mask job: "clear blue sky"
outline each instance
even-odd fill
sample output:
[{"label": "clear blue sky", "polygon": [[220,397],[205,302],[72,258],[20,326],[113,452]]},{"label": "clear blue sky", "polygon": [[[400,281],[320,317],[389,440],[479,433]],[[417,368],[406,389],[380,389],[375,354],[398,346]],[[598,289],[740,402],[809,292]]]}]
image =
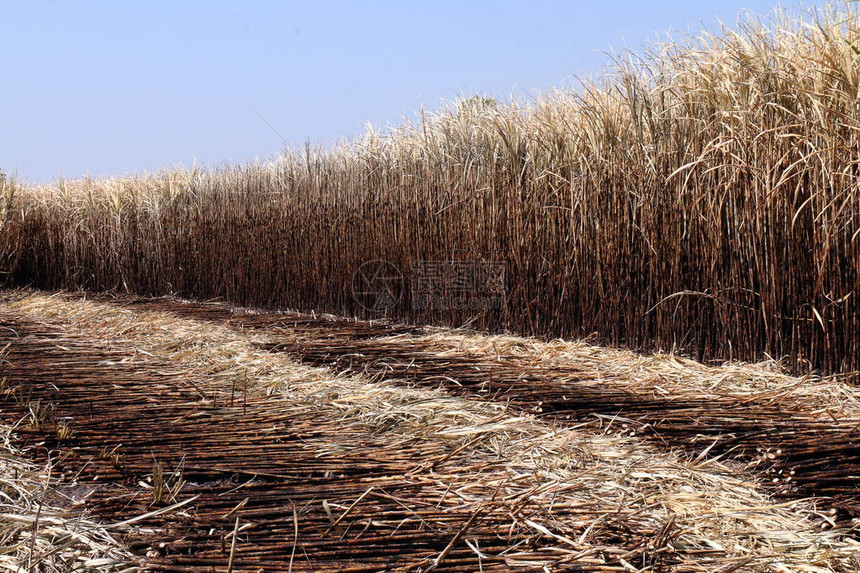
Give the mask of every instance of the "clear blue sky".
[{"label": "clear blue sky", "polygon": [[586,75],[599,67],[608,48],[636,48],[661,33],[716,25],[718,18],[732,24],[741,8],[768,14],[777,0],[670,0],[646,2],[538,0],[503,1],[431,0],[423,2],[397,1],[191,2],[157,0],[112,2],[57,0],[0,1],[0,167],[28,182],[45,182],[58,176],[111,175],[197,163],[209,166],[272,157],[285,145],[254,111],[258,112],[291,144],[324,143],[361,134],[367,121],[379,127],[414,115],[421,107],[438,108],[441,100],[474,93],[525,98],[537,90],[572,84],[574,74]]}]

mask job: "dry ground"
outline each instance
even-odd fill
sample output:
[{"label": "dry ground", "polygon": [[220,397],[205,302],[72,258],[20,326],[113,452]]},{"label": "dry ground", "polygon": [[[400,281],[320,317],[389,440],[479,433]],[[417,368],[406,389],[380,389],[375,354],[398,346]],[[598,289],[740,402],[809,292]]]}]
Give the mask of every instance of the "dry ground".
[{"label": "dry ground", "polygon": [[[73,521],[90,524],[89,537],[54,567],[120,568],[123,564],[165,571],[418,571],[569,570],[592,571],[856,571],[860,566],[860,549],[853,531],[857,509],[859,392],[837,381],[791,378],[763,365],[705,366],[670,356],[644,356],[577,343],[552,342],[285,313],[258,313],[221,304],[6,291],[0,306],[0,349],[5,347],[0,408],[17,464],[25,451],[31,468],[52,468],[35,493],[4,497],[12,508],[0,516],[5,535],[0,566],[21,571],[63,543],[63,533],[46,533],[46,518],[33,516],[43,505],[61,529]],[[25,482],[6,479],[3,492]]]}]

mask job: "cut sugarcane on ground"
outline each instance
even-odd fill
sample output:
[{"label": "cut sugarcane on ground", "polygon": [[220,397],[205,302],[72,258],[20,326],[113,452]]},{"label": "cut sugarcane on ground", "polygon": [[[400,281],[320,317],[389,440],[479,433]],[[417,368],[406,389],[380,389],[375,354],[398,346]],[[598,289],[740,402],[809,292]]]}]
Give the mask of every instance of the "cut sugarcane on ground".
[{"label": "cut sugarcane on ground", "polygon": [[[643,357],[584,345],[412,328],[286,313],[255,313],[221,304],[186,303],[173,300],[90,299],[77,295],[8,290],[3,297],[4,417],[18,420],[17,436],[40,461],[50,455],[57,478],[67,485],[90,487],[82,506],[98,523],[119,523],[185,502],[182,507],[140,519],[119,538],[135,564],[163,571],[406,570],[488,571],[508,569],[610,571],[854,571],[860,564],[860,548],[854,539],[852,518],[828,497],[778,496],[764,470],[726,455],[719,459],[702,443],[675,435],[668,444],[641,431],[620,412],[591,416],[575,408],[563,417],[527,412],[531,405],[503,398],[518,385],[480,392],[470,381],[476,361],[519,367],[522,380],[565,367],[593,373],[613,394],[646,395],[689,383],[677,400],[766,399],[814,418],[828,400],[854,394],[836,382],[801,380],[751,366],[709,368],[668,357]],[[407,343],[420,362],[419,350],[448,359],[448,376],[473,391],[451,392],[453,382],[425,380],[421,369],[410,379],[369,367],[365,343],[391,350],[392,339]],[[316,355],[307,364],[281,346],[298,342],[306,348],[332,342],[331,369]],[[342,344],[359,344],[352,367],[344,373]],[[848,403],[837,416],[860,423],[855,407]],[[801,400],[806,392],[818,396],[814,404]],[[499,370],[496,385],[509,375]]]}]

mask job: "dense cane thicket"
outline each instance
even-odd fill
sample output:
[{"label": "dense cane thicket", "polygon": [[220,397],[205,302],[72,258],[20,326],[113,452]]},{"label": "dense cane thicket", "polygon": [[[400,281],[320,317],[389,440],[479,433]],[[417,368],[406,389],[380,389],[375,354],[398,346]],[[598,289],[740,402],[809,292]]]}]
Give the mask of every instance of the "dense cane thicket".
[{"label": "dense cane thicket", "polygon": [[506,299],[501,311],[412,309],[409,293],[387,315],[402,319],[503,328],[526,334],[579,336],[597,333],[604,342],[641,348],[678,350],[706,359],[784,357],[791,368],[849,373],[860,369],[860,301],[858,295],[860,212],[860,17],[852,11],[830,9],[823,14],[750,20],[734,29],[653,47],[644,54],[619,58],[604,77],[524,103],[501,103],[482,98],[467,99],[419,121],[332,148],[292,150],[271,163],[103,180],[64,181],[17,191],[4,184],[0,272],[12,282],[50,288],[122,289],[147,294],[175,293],[192,297],[221,297],[244,304],[366,314],[353,297],[353,273],[365,260],[387,260],[407,274],[417,261],[500,261],[506,265]]}]

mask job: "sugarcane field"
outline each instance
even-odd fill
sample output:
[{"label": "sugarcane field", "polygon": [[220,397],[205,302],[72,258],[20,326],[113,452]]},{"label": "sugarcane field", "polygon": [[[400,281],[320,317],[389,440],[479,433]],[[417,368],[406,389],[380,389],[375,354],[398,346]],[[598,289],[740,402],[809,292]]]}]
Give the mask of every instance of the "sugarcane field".
[{"label": "sugarcane field", "polygon": [[[860,5],[846,1],[805,5],[659,2],[631,9],[608,3],[375,3],[167,3],[85,1],[4,5],[3,51],[14,55],[0,104],[0,248],[0,569],[14,573],[121,572],[311,572],[854,573],[860,570],[860,277]],[[276,93],[285,108],[240,106],[245,128],[221,106]],[[403,104],[415,115],[353,132],[345,123],[396,112]],[[614,40],[645,34],[641,46],[594,55]],[[439,104],[413,99],[436,95],[471,86]],[[572,83],[543,83],[573,72],[593,61]],[[535,91],[502,93],[529,80]]]}]

